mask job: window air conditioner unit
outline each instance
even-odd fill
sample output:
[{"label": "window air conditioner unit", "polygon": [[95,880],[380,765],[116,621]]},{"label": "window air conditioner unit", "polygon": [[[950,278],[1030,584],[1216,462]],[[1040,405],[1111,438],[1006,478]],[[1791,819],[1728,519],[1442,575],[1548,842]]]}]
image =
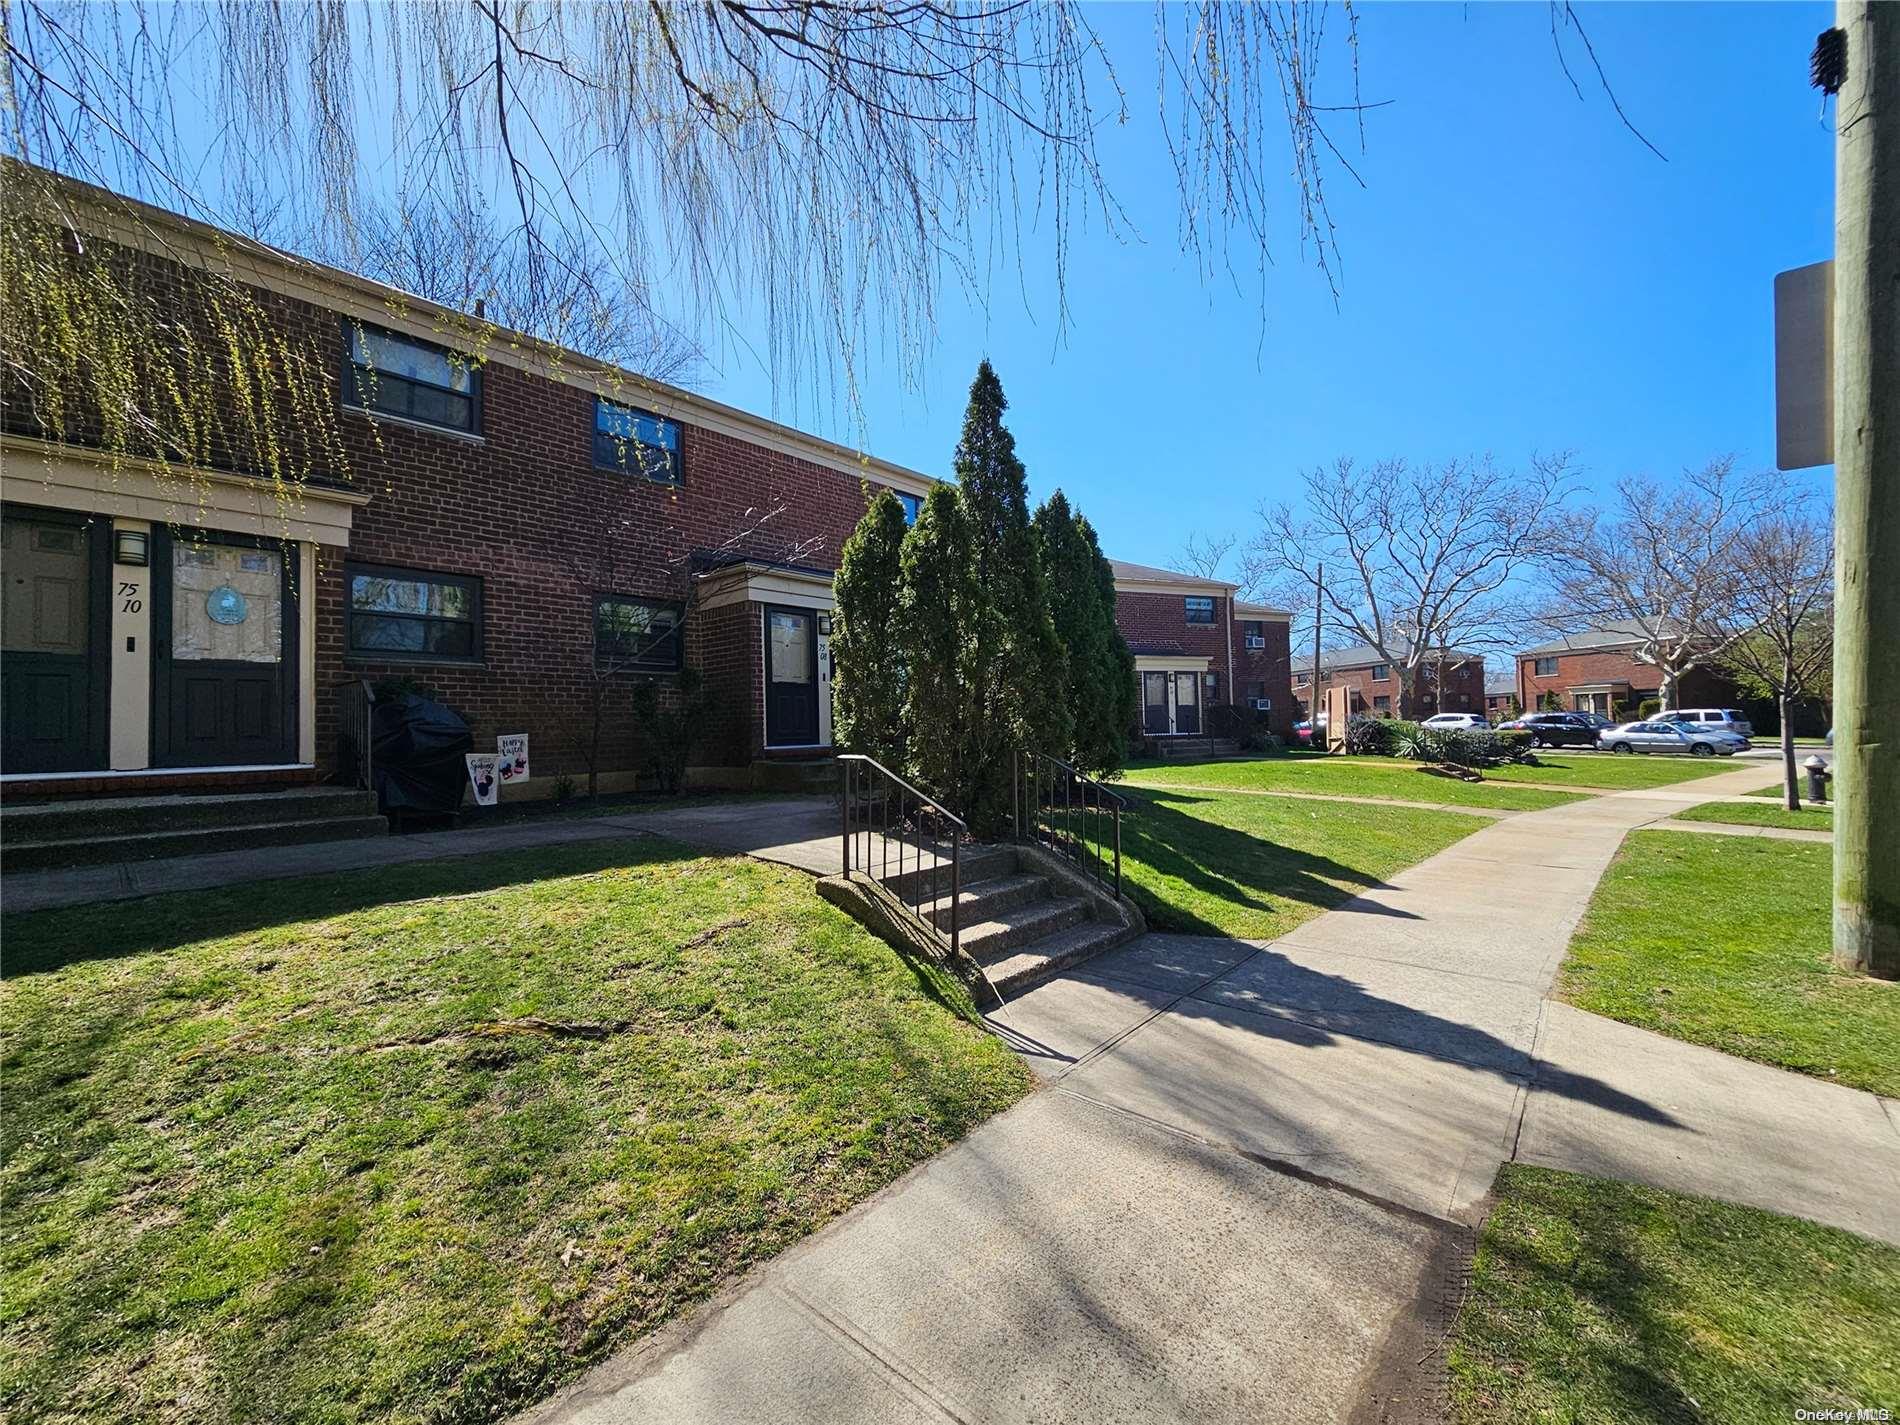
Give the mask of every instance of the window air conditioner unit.
[{"label": "window air conditioner unit", "polygon": [[1248,650],[1264,650],[1266,646],[1265,636],[1259,635],[1248,635],[1245,640],[1245,645]]},{"label": "window air conditioner unit", "polygon": [[1271,702],[1270,698],[1261,697],[1249,699],[1249,705],[1253,710],[1266,712],[1271,710]]}]

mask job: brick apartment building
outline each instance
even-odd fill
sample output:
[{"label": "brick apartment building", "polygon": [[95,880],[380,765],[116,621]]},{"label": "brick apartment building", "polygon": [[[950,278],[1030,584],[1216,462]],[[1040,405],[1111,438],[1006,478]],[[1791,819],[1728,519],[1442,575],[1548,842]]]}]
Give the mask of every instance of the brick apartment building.
[{"label": "brick apartment building", "polygon": [[[1564,710],[1594,712],[1609,718],[1634,718],[1642,701],[1660,697],[1661,671],[1634,656],[1642,638],[1636,624],[1625,621],[1570,635],[1521,652],[1516,659],[1516,693],[1525,710],[1534,710],[1549,696]],[[1685,672],[1677,690],[1677,707],[1730,706],[1739,701],[1733,682],[1719,673],[1702,667]]]},{"label": "brick apartment building", "polygon": [[611,668],[599,761],[605,787],[630,785],[639,755],[626,705],[635,678],[671,684],[687,664],[702,671],[715,712],[693,760],[726,768],[823,752],[830,744],[828,637],[832,571],[871,494],[888,486],[914,509],[931,478],[714,401],[525,340],[491,339],[473,361],[454,350],[468,318],[367,280],[249,243],[150,207],[135,232],[93,191],[74,184],[75,205],[161,283],[180,271],[167,247],[234,270],[287,341],[321,357],[331,375],[344,472],[285,489],[244,468],[161,469],[40,440],[13,403],[3,435],[7,599],[4,689],[5,772],[9,783],[90,774],[144,774],[118,785],[160,784],[183,769],[269,770],[292,782],[330,772],[346,704],[366,682],[422,686],[465,715],[480,751],[502,733],[529,733],[537,792],[556,774],[586,776],[597,669]]},{"label": "brick apartment building", "polygon": [[[509,795],[534,795],[595,765],[606,789],[632,785],[641,759],[630,711],[631,684],[648,679],[669,690],[686,666],[701,672],[712,710],[693,756],[704,780],[746,781],[745,768],[829,752],[831,574],[871,495],[888,486],[913,514],[933,478],[673,387],[489,328],[475,358],[466,315],[143,205],[130,225],[122,201],[73,183],[73,209],[158,288],[184,279],[177,253],[236,275],[289,345],[312,354],[329,381],[340,458],[335,471],[283,488],[231,457],[186,470],[105,458],[83,442],[47,443],[14,401],[0,430],[8,598],[0,722],[9,790],[136,790],[241,773],[243,780],[312,780],[336,771],[339,738],[368,685],[420,688],[464,714],[480,751],[502,734],[529,734],[534,780]],[[1120,564],[1117,608],[1166,736],[1206,728],[1206,710],[1244,697],[1289,731],[1286,614],[1233,603],[1234,585]],[[596,756],[592,707],[604,707]]]},{"label": "brick apartment building", "polygon": [[1514,712],[1514,701],[1516,697],[1516,685],[1513,679],[1488,679],[1485,686],[1485,713],[1488,719],[1494,723],[1511,718]]},{"label": "brick apartment building", "polygon": [[[1344,684],[1352,691],[1352,712],[1419,719],[1441,712],[1483,712],[1485,705],[1484,661],[1481,654],[1446,649],[1440,657],[1427,659],[1419,668],[1411,699],[1400,700],[1398,671],[1370,646],[1358,645],[1320,654],[1321,691]],[[1302,719],[1313,715],[1313,659],[1310,654],[1292,661],[1293,696]],[[1439,693],[1440,678],[1444,682],[1442,699]]]},{"label": "brick apartment building", "polygon": [[1236,584],[1118,560],[1111,561],[1116,583],[1116,620],[1135,658],[1142,734],[1151,739],[1204,736],[1210,733],[1210,710],[1230,705],[1247,714],[1264,717],[1270,731],[1290,737],[1294,718],[1289,678],[1289,615],[1286,611],[1236,600]]}]

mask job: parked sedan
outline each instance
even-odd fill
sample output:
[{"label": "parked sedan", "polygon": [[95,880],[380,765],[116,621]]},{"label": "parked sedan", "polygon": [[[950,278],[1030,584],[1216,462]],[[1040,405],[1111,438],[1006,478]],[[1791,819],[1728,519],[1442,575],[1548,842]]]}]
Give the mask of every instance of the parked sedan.
[{"label": "parked sedan", "polygon": [[1458,730],[1485,729],[1489,727],[1488,720],[1481,714],[1467,713],[1442,713],[1425,719],[1420,726],[1436,730]]},{"label": "parked sedan", "polygon": [[1597,729],[1580,713],[1534,713],[1500,724],[1500,729],[1529,732],[1532,747],[1597,746]]},{"label": "parked sedan", "polygon": [[1598,737],[1598,747],[1616,753],[1652,753],[1703,756],[1732,755],[1749,747],[1748,739],[1717,729],[1696,729],[1683,725],[1659,721],[1640,721],[1602,730]]}]

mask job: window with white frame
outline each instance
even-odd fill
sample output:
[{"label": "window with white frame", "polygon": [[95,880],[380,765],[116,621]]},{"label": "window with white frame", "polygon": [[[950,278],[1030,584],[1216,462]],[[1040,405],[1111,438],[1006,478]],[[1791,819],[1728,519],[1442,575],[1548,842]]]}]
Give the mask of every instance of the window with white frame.
[{"label": "window with white frame", "polygon": [[1215,599],[1210,596],[1186,596],[1184,600],[1184,617],[1187,624],[1211,625],[1215,623]]}]

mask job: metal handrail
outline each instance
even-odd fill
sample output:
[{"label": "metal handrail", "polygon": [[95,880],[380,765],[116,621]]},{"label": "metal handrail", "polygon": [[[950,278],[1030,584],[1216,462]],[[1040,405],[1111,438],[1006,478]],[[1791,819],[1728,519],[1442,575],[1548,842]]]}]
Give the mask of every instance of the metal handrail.
[{"label": "metal handrail", "polygon": [[[944,944],[953,958],[960,952],[960,844],[969,831],[963,819],[869,756],[847,753],[837,756],[841,771],[841,845],[844,876],[852,878],[856,848],[856,869],[870,889],[932,939]],[[926,846],[926,821],[947,829],[947,856]],[[944,880],[948,876],[947,935],[932,913],[944,903]],[[896,849],[896,873],[890,866],[892,849]],[[894,795],[897,814],[891,815]]]},{"label": "metal handrail", "polygon": [[1121,816],[1127,801],[1100,781],[1090,777],[1058,758],[1019,749],[1015,754],[1012,779],[1012,816],[1016,840],[1044,845],[1075,862],[1083,872],[1112,890],[1118,900],[1122,897]]},{"label": "metal handrail", "polygon": [[336,697],[337,722],[335,734],[337,742],[339,776],[348,775],[351,785],[366,789],[374,787],[372,746],[373,736],[373,708],[376,700],[373,686],[367,679],[355,678],[330,685]]}]

